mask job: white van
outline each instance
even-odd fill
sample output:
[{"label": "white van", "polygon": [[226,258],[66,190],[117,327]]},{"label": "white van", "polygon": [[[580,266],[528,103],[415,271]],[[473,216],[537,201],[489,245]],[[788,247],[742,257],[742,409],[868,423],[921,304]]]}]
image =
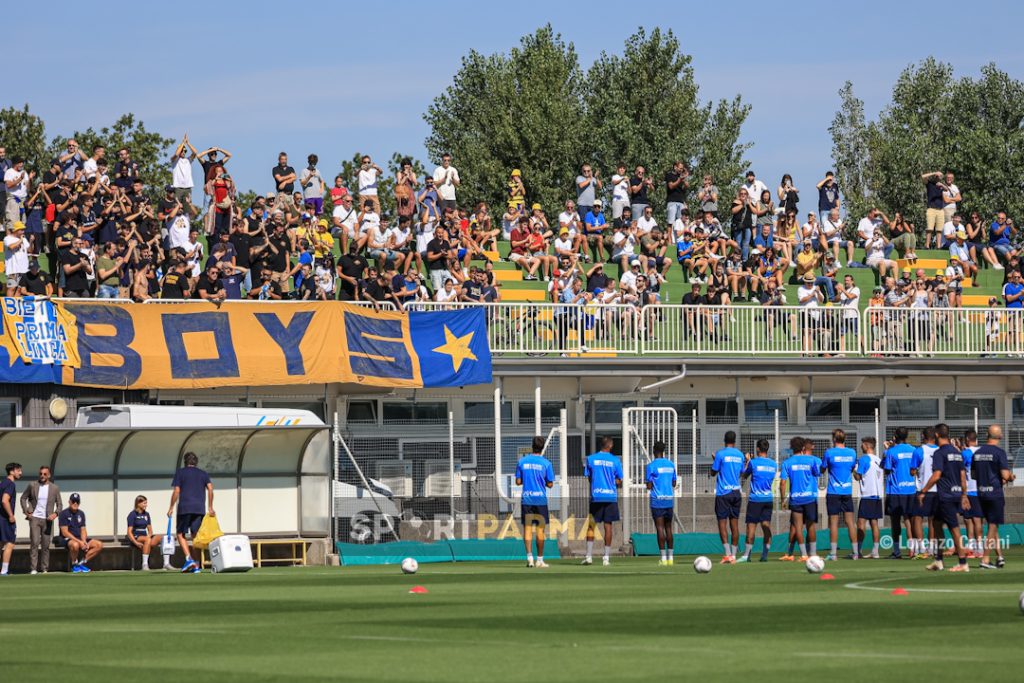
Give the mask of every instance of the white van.
[{"label": "white van", "polygon": [[[123,429],[146,428],[181,428],[210,429],[236,427],[259,427],[263,428],[325,426],[323,421],[311,411],[298,409],[113,404],[83,407],[78,410],[75,428],[102,428]],[[392,530],[396,529],[401,515],[392,491],[385,483],[368,477],[369,489],[362,485],[362,480],[348,458],[343,456],[338,463],[338,481],[334,482],[335,515],[338,520],[338,540],[346,542],[367,542],[372,536],[378,540],[395,540]],[[390,517],[390,523],[383,516]]]}]

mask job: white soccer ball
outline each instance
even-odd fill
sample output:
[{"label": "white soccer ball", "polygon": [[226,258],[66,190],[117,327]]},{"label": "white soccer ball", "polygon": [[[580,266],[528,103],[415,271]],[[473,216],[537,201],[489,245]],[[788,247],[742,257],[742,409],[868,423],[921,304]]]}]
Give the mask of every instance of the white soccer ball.
[{"label": "white soccer ball", "polygon": [[820,573],[824,570],[825,564],[824,560],[819,556],[815,555],[808,558],[805,564],[806,569],[809,573],[816,574]]},{"label": "white soccer ball", "polygon": [[1022,594],[1019,597],[1019,607],[1022,613],[1024,613],[1024,593],[1020,593]]},{"label": "white soccer ball", "polygon": [[415,574],[418,569],[418,562],[415,558],[408,558],[403,559],[401,563],[401,568],[404,574]]},{"label": "white soccer ball", "polygon": [[713,566],[712,562],[707,556],[699,556],[694,560],[693,565],[695,572],[702,574],[710,573]]}]

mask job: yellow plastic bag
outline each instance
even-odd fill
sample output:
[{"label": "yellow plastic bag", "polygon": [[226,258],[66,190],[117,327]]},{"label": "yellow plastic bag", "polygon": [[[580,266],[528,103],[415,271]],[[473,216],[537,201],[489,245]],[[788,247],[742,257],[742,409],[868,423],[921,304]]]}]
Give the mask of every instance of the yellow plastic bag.
[{"label": "yellow plastic bag", "polygon": [[193,547],[203,549],[207,548],[213,540],[223,535],[216,517],[209,515],[205,515],[202,521],[200,528],[193,541]]}]

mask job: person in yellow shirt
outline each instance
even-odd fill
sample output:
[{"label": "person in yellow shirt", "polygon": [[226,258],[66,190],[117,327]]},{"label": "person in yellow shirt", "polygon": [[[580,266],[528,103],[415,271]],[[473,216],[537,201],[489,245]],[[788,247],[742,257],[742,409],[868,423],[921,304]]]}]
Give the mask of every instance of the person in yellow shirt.
[{"label": "person in yellow shirt", "polygon": [[796,256],[795,262],[796,276],[798,280],[802,279],[805,274],[809,273],[813,274],[820,262],[822,257],[822,253],[815,252],[812,247],[810,240],[804,240],[802,249]]},{"label": "person in yellow shirt", "polygon": [[325,219],[320,219],[317,224],[316,230],[311,236],[311,242],[314,248],[314,258],[321,259],[332,254],[334,246],[334,239],[329,230],[329,222]]},{"label": "person in yellow shirt", "polygon": [[525,187],[522,181],[520,169],[513,169],[510,174],[510,178],[507,185],[508,201],[508,209],[515,210],[523,211],[525,208]]}]

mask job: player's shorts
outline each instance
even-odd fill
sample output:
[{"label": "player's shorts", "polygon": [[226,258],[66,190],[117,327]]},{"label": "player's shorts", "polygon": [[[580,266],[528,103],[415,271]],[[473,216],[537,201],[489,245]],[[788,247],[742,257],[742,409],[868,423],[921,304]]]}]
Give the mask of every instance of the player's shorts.
[{"label": "player's shorts", "polygon": [[547,505],[536,505],[522,504],[521,509],[521,521],[524,526],[528,525],[541,526],[546,525],[549,521],[549,509]]},{"label": "player's shorts", "polygon": [[748,501],[746,510],[745,521],[748,524],[755,524],[768,521],[771,521],[773,512],[773,501],[760,502],[754,501]]},{"label": "player's shorts", "polygon": [[938,494],[934,492],[929,492],[924,495],[923,503],[915,494],[914,503],[913,516],[917,517],[928,518],[939,516],[938,507]]},{"label": "player's shorts", "polygon": [[805,524],[814,523],[818,522],[818,504],[816,500],[811,502],[802,504],[791,504],[790,509],[791,513],[799,513],[803,515],[803,520]]},{"label": "player's shorts", "polygon": [[[54,537],[53,541],[54,545],[58,548],[68,548],[68,539],[62,535],[60,536]],[[86,544],[90,543],[93,539],[90,537],[86,537]]]},{"label": "player's shorts", "polygon": [[0,519],[0,544],[15,543],[16,541],[16,523],[12,523],[7,519]]},{"label": "player's shorts", "polygon": [[914,496],[906,494],[891,494],[886,496],[885,504],[886,514],[890,515],[909,516],[912,514],[914,507],[913,501],[910,499]]},{"label": "player's shorts", "polygon": [[979,498],[983,517],[988,523],[1000,525],[1004,523],[1004,496],[989,498]]},{"label": "player's shorts", "polygon": [[732,491],[727,494],[715,497],[715,511],[716,519],[720,520],[729,519],[738,519],[740,515],[740,511],[742,502],[742,494],[738,491]]},{"label": "player's shorts", "polygon": [[848,512],[850,513],[854,512],[852,495],[842,494],[826,494],[826,505],[828,515],[840,515]]},{"label": "player's shorts", "polygon": [[968,498],[971,506],[969,510],[962,511],[961,514],[964,519],[979,519],[983,518],[982,508],[978,497],[969,495]]},{"label": "player's shorts", "polygon": [[650,507],[652,519],[664,519],[671,520],[673,516],[674,508],[672,507]]},{"label": "player's shorts", "polygon": [[861,498],[858,507],[858,519],[877,520],[883,518],[882,500],[879,498]]},{"label": "player's shorts", "polygon": [[951,529],[959,527],[959,516],[962,509],[959,498],[951,500],[939,500],[932,519],[941,519],[942,522]]},{"label": "player's shorts", "polygon": [[591,501],[589,505],[589,514],[594,523],[612,523],[620,520],[620,516],[619,507],[617,502],[595,502]]},{"label": "player's shorts", "polygon": [[176,530],[178,534],[187,535],[193,538],[197,535],[203,519],[204,514],[200,513],[178,513],[176,521]]}]

